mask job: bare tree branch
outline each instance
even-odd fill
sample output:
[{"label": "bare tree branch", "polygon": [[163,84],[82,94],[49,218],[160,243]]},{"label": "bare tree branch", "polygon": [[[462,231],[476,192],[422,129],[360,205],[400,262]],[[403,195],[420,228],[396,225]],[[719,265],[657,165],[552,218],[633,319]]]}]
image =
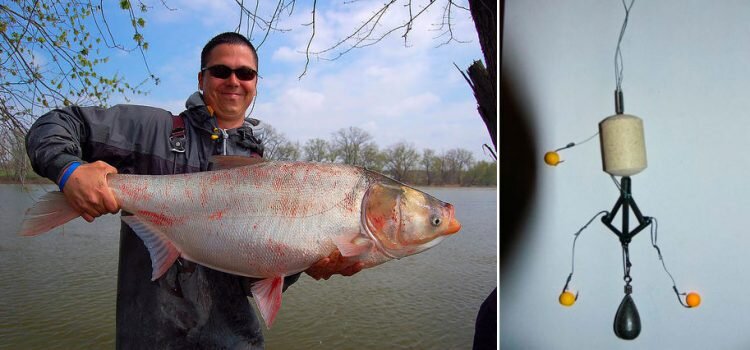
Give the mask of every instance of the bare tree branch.
[{"label": "bare tree branch", "polygon": [[310,60],[310,47],[316,32],[315,31],[316,17],[315,19],[316,12],[316,8],[317,0],[314,0],[312,7],[312,18],[311,22],[312,30],[305,52],[306,60],[303,72],[299,75],[298,79],[300,79],[306,74],[307,70]]},{"label": "bare tree branch", "polygon": [[[416,21],[421,18],[438,3],[444,3],[442,20],[434,25],[441,33],[434,38],[446,37],[437,47],[453,42],[462,43],[469,42],[460,40],[454,35],[453,17],[455,10],[469,11],[469,7],[458,4],[456,0],[426,0],[422,3],[418,3],[413,0],[388,0],[380,6],[367,18],[347,35],[329,46],[313,51],[313,42],[317,34],[318,10],[317,0],[312,0],[312,20],[301,25],[311,28],[307,43],[304,49],[305,63],[302,73],[298,76],[299,80],[306,74],[310,66],[311,57],[315,55],[316,59],[330,61],[335,60],[355,49],[363,48],[375,45],[396,32],[401,31],[405,46],[410,47],[408,37],[414,30]],[[253,26],[247,33],[248,38],[252,41],[256,24],[265,31],[257,47],[259,47],[265,42],[272,31],[289,31],[278,28],[282,13],[286,9],[290,10],[284,14],[290,18],[294,8],[297,4],[297,0],[277,0],[274,11],[269,15],[260,15],[259,10],[258,0],[254,9],[249,9],[243,0],[234,0],[239,8],[242,17],[239,22],[238,31],[246,15],[248,22],[253,21]],[[398,23],[383,30],[382,24],[387,16],[394,12],[394,5],[400,5],[405,9],[406,17]],[[344,6],[362,2],[357,0],[343,1]]]}]

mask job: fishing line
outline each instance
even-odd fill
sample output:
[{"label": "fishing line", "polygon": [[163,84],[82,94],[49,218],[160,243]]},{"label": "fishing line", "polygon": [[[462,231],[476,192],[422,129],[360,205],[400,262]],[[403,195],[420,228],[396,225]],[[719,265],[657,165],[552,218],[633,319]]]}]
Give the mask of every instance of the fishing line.
[{"label": "fishing line", "polygon": [[658,220],[654,217],[650,217],[653,221],[650,232],[651,236],[651,244],[655,249],[665,271],[671,280],[673,284],[673,289],[677,296],[678,300],[683,307],[689,308],[691,307],[682,302],[681,294],[683,296],[688,295],[683,292],[679,292],[674,278],[672,274],[668,270],[659,247],[656,242],[658,237]]},{"label": "fishing line", "polygon": [[555,166],[563,162],[560,158],[558,151],[564,150],[579,145],[583,144],[589,141],[600,134],[598,132],[579,142],[569,142],[566,146],[558,148],[553,151],[549,151],[545,153],[544,160],[547,164],[551,166]]},{"label": "fishing line", "polygon": [[[572,247],[571,262],[571,271],[567,278],[567,279],[563,288],[563,293],[567,290],[570,282],[571,282],[574,271],[575,263],[575,251],[576,243],[578,238],[582,232],[584,230],[600,215],[604,214],[608,214],[608,211],[601,211],[596,214],[582,227],[574,234],[574,238]],[[576,300],[578,296],[578,293],[576,293]]]},{"label": "fishing line", "polygon": [[251,104],[250,110],[251,111],[247,112],[246,117],[249,117],[252,113],[254,111],[254,107],[255,107],[258,95],[257,90],[255,94],[253,97],[252,106]]},{"label": "fishing line", "polygon": [[556,149],[555,152],[566,149],[583,144],[589,141],[598,135],[599,135],[599,132],[596,132],[596,133],[587,138],[582,141],[575,143],[577,142],[571,142],[566,145],[566,146]]},{"label": "fishing line", "polygon": [[631,9],[634,4],[635,0],[631,0],[629,6],[627,5],[625,0],[621,0],[625,10],[625,17],[622,25],[617,44],[614,62],[615,70],[616,86],[616,90],[619,91],[621,90],[621,85],[623,78],[623,69],[624,65],[622,57],[621,47],[621,43],[628,23],[629,15]]},{"label": "fishing line", "polygon": [[619,192],[623,191],[621,189],[621,187],[614,175],[609,174],[611,178],[618,190]]},{"label": "fishing line", "polygon": [[488,151],[489,151],[491,156],[492,156],[495,161],[497,161],[497,156],[493,149],[491,149],[489,145],[485,143],[483,146],[482,146],[485,151],[485,155],[487,150]]}]

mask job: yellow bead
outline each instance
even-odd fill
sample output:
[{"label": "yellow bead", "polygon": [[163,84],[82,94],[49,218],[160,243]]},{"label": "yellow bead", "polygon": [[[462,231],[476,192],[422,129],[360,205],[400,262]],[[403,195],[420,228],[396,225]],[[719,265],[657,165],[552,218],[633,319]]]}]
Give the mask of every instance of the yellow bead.
[{"label": "yellow bead", "polygon": [[549,151],[551,152],[547,152],[544,156],[544,159],[545,163],[551,166],[555,166],[560,163],[560,157],[558,153],[553,151]]},{"label": "yellow bead", "polygon": [[689,307],[695,307],[699,306],[701,302],[701,298],[699,294],[694,292],[692,292],[687,294],[686,298],[686,302]]},{"label": "yellow bead", "polygon": [[212,140],[216,140],[220,137],[217,135],[213,134],[212,136],[211,134],[211,138]]},{"label": "yellow bead", "polygon": [[576,299],[575,295],[568,291],[564,291],[559,297],[559,303],[564,306],[568,307],[573,305],[575,303]]}]

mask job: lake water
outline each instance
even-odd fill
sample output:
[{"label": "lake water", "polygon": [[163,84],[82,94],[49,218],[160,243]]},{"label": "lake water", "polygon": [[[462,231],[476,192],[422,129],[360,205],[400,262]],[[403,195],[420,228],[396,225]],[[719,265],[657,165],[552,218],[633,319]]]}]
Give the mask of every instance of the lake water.
[{"label": "lake water", "polygon": [[[365,270],[352,277],[333,276],[329,281],[315,281],[305,274],[284,293],[283,305],[271,330],[265,330],[267,349],[471,349],[476,314],[482,302],[497,284],[497,189],[468,189],[422,188],[427,192],[454,205],[462,230],[428,251]],[[113,348],[119,231],[118,216],[110,215],[90,223],[77,219],[49,233],[35,237],[16,236],[25,210],[44,192],[55,187],[33,185],[25,190],[19,185],[0,185],[0,349],[90,349]]]}]

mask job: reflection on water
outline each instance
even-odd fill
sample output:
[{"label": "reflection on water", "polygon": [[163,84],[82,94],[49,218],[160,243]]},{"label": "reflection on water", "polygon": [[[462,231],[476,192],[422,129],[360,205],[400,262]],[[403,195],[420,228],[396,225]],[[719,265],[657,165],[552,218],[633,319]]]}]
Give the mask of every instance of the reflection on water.
[{"label": "reflection on water", "polygon": [[[474,323],[479,305],[497,284],[497,206],[495,189],[459,189],[425,188],[426,192],[454,205],[463,229],[428,251],[364,271],[352,277],[336,276],[327,281],[315,281],[305,275],[284,294],[283,304],[273,328],[265,331],[268,349],[332,349],[414,349],[466,349],[471,347]],[[33,348],[56,349],[83,348],[113,348],[118,238],[118,217],[109,215],[90,224],[78,219],[50,233],[35,237],[16,237],[24,211],[45,191],[55,188],[35,186],[27,192],[17,185],[0,185],[0,320],[0,348]]]}]

